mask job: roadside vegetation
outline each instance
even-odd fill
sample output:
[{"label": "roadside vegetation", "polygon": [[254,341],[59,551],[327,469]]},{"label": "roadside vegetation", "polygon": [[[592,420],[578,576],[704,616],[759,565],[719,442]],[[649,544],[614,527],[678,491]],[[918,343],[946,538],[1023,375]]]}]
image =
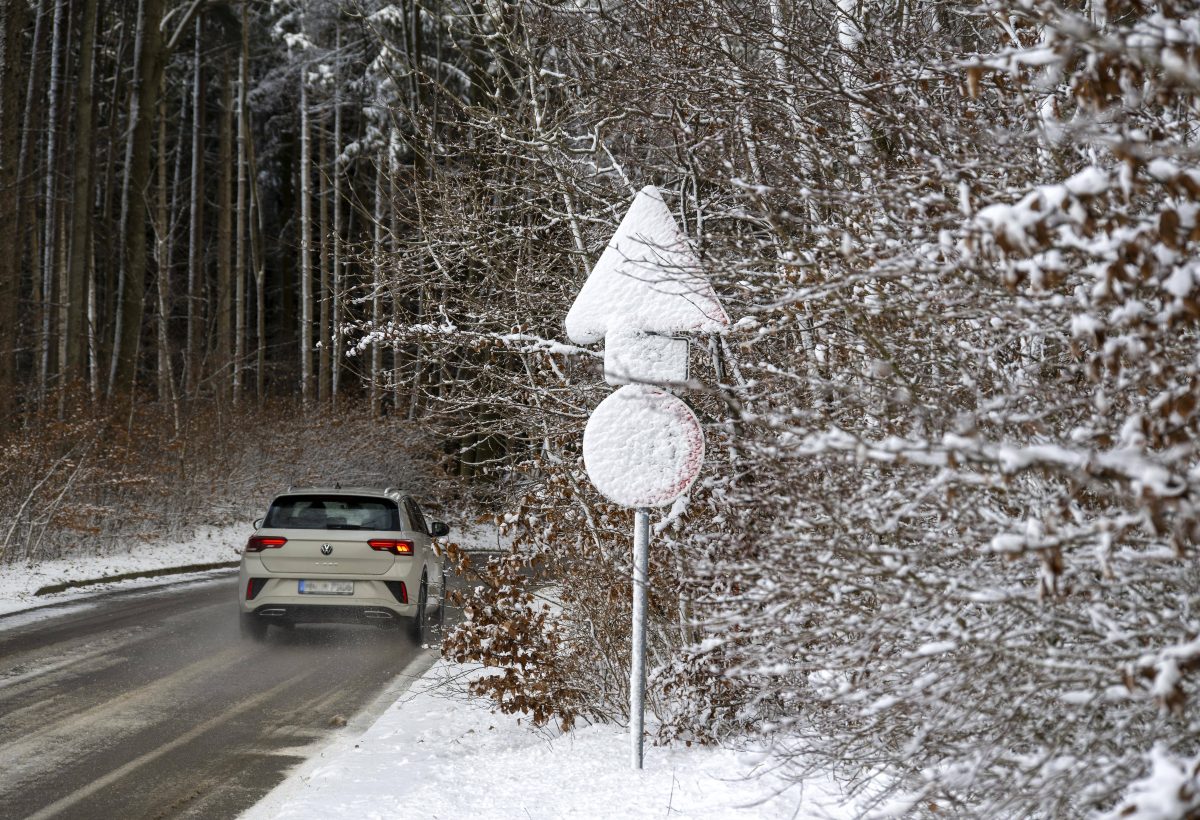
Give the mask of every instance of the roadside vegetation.
[{"label": "roadside vegetation", "polygon": [[[436,485],[514,536],[512,553],[488,558],[442,651],[490,670],[471,685],[503,709],[564,726],[627,719],[630,513],[603,502],[586,481],[579,440],[588,413],[606,394],[596,352],[563,344],[562,320],[636,190],[658,185],[735,323],[729,334],[694,341],[688,399],[706,424],[708,461],[694,492],[653,522],[649,701],[661,741],[764,742],[795,783],[820,769],[860,793],[863,809],[932,817],[1186,817],[1200,810],[1200,614],[1197,610],[1200,240],[1200,34],[1191,5],[1171,2],[765,2],[632,0],[624,3],[116,2],[101,7],[94,57],[80,44],[97,4],[42,0],[5,5],[0,140],[6,256],[0,260],[0,310],[0,367],[8,560],[54,554],[53,531],[112,544],[117,527],[152,532],[151,510],[240,512],[248,494],[340,465],[375,470],[414,445],[435,453],[449,483]],[[11,113],[51,94],[65,97],[19,129]],[[88,135],[86,86],[96,92],[94,139]],[[534,593],[549,583],[560,591],[552,607]]]},{"label": "roadside vegetation", "polygon": [[0,462],[7,466],[0,474],[0,571],[17,572],[20,565],[56,558],[120,554],[147,542],[185,541],[199,527],[244,523],[248,536],[251,521],[263,514],[270,497],[291,485],[308,486],[336,482],[420,487],[436,504],[454,503],[453,488],[440,481],[435,444],[408,422],[376,418],[356,407],[306,416],[282,407],[233,411],[211,400],[189,401],[178,420],[163,406],[151,403],[115,410],[94,407],[84,395],[62,398],[67,411],[60,420],[57,409],[24,417],[21,429],[0,438]]}]

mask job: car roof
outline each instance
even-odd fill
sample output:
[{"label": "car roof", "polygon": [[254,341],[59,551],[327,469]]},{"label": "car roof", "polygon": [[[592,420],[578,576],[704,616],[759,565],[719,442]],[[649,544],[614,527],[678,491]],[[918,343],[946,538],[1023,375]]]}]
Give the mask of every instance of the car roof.
[{"label": "car roof", "polygon": [[278,494],[275,498],[297,495],[336,495],[359,496],[373,496],[384,497],[395,500],[405,497],[407,493],[400,489],[389,487],[385,488],[361,486],[345,486],[319,487],[291,487],[285,492]]}]

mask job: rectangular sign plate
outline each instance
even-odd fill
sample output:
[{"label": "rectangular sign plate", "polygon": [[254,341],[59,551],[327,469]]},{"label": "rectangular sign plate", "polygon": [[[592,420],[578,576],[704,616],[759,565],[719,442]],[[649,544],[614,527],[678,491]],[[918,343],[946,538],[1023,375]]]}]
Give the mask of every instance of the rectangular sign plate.
[{"label": "rectangular sign plate", "polygon": [[632,383],[644,383],[662,385],[686,382],[689,377],[689,339],[635,332],[610,332],[605,338],[604,376],[607,383],[614,386]]},{"label": "rectangular sign plate", "polygon": [[303,580],[299,580],[299,594],[347,595],[354,595],[354,581]]}]

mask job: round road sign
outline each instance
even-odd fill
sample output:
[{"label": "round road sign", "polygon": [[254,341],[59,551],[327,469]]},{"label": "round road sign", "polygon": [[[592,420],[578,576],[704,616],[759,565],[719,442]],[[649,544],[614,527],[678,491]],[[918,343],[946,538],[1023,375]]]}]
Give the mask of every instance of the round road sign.
[{"label": "round road sign", "polygon": [[702,428],[693,411],[680,399],[660,388],[644,385],[626,385],[607,397],[591,415],[584,432],[583,452],[586,469],[592,482],[603,495],[621,505],[633,508],[667,506],[688,490],[698,475],[703,464],[705,449]]}]

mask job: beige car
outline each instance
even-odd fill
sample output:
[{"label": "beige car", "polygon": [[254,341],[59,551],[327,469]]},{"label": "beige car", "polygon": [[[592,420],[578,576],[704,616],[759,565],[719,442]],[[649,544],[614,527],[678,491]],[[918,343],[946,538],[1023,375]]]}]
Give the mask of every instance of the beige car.
[{"label": "beige car", "polygon": [[305,622],[347,622],[407,627],[408,633],[419,643],[430,614],[441,608],[445,593],[443,562],[432,550],[432,539],[448,534],[448,527],[443,522],[426,522],[417,503],[407,493],[391,488],[295,488],[274,498],[243,551],[240,570],[240,621],[243,636],[257,640],[265,639],[271,623],[286,627]]}]

